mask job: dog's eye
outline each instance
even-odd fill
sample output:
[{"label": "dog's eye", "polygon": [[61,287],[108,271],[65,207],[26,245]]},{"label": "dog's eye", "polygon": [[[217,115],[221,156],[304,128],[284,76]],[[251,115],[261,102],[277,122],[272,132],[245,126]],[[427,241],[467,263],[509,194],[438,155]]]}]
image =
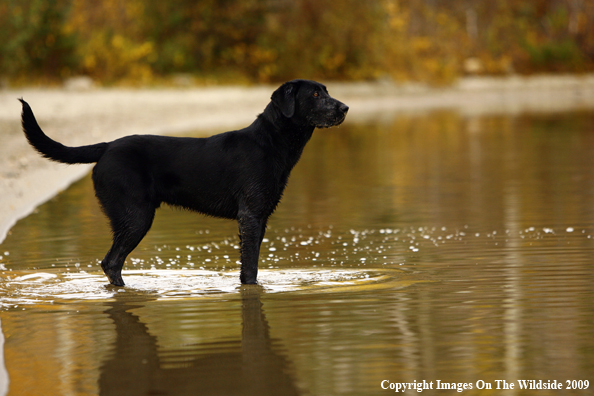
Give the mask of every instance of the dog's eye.
[{"label": "dog's eye", "polygon": [[319,97],[319,93],[318,92],[314,92],[313,95],[315,97]]}]

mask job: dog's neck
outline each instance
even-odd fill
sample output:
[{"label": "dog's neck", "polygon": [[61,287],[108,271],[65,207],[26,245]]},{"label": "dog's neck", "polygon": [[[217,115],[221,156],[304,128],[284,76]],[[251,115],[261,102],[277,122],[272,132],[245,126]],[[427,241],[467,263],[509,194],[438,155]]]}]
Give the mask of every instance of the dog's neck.
[{"label": "dog's neck", "polygon": [[[299,119],[295,116],[289,118],[284,116],[274,103],[270,102],[263,113],[259,115],[256,121],[267,122],[273,126],[272,130],[278,133],[282,137],[291,142],[291,144],[298,144],[304,146],[308,142],[312,135],[315,127],[307,122],[306,120]],[[292,131],[290,134],[286,131]]]},{"label": "dog's neck", "polygon": [[285,117],[277,107],[271,101],[264,112],[257,117],[254,123],[268,123],[272,128],[254,128],[260,131],[265,130],[270,132],[265,136],[259,137],[264,141],[268,141],[274,145],[276,153],[283,158],[283,162],[288,162],[291,169],[297,163],[305,146],[312,136],[315,127],[302,122],[294,117],[290,118]]}]

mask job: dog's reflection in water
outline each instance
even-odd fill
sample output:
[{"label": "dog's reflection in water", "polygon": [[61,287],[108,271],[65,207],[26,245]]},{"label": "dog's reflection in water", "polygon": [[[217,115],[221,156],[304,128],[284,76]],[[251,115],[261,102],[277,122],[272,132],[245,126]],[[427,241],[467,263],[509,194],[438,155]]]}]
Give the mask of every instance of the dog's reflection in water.
[{"label": "dog's reflection in water", "polygon": [[[256,285],[242,286],[241,292],[242,308],[242,338],[234,342],[226,342],[222,345],[201,345],[199,349],[192,345],[184,353],[184,367],[163,368],[159,359],[157,337],[149,333],[148,328],[132,310],[140,308],[149,303],[145,295],[140,302],[134,303],[128,296],[123,302],[123,296],[110,304],[106,312],[115,324],[117,335],[114,347],[114,351],[101,367],[99,386],[101,395],[260,395],[296,395],[300,393],[289,373],[290,363],[285,357],[273,351],[268,323],[260,301],[261,287]],[[214,350],[207,354],[199,352],[206,349]]]}]

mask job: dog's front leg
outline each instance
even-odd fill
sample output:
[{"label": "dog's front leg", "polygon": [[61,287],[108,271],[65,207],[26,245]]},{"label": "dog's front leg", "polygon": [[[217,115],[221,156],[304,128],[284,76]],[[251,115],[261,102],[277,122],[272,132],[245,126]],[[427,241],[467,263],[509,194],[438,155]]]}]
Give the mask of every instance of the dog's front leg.
[{"label": "dog's front leg", "polygon": [[240,280],[242,284],[257,284],[257,279],[260,246],[264,235],[267,219],[258,217],[246,211],[240,211],[238,219],[240,238],[240,257],[241,263]]}]

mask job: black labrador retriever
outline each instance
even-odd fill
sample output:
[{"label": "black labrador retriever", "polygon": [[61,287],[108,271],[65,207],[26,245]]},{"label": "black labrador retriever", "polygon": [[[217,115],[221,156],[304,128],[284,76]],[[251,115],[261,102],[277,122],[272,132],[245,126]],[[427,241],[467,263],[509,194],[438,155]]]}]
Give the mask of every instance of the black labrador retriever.
[{"label": "black labrador retriever", "polygon": [[113,244],[100,265],[112,285],[124,286],[121,272],[126,258],[140,242],[151,227],[156,209],[162,202],[213,216],[237,220],[239,225],[241,266],[240,279],[243,284],[256,284],[257,278],[259,252],[268,219],[277,207],[291,171],[298,161],[315,128],[325,128],[341,124],[347,115],[348,106],[331,97],[323,84],[307,80],[294,80],[285,83],[273,92],[270,103],[251,125],[244,129],[223,133],[206,138],[187,138],[144,135],[127,136],[111,142],[78,147],[68,147],[51,139],[40,129],[28,104],[22,100],[22,125],[29,143],[44,157],[63,163],[96,163],[92,175],[96,195],[110,222],[113,233]]}]

